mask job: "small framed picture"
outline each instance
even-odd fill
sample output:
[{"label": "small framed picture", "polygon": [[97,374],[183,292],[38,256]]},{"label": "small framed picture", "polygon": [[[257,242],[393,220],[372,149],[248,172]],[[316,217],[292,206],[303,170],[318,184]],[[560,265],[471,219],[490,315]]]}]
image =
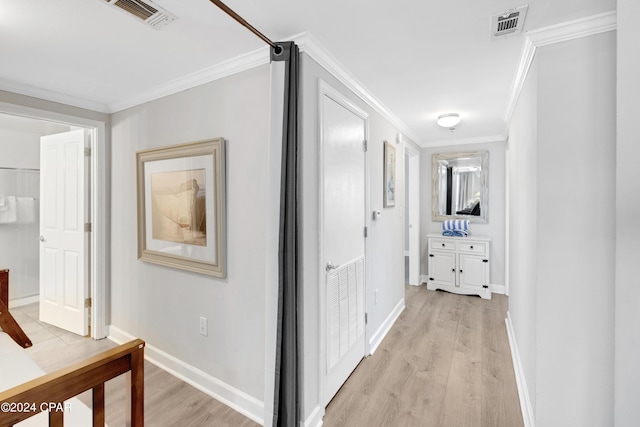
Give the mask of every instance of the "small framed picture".
[{"label": "small framed picture", "polygon": [[383,172],[384,176],[384,192],[383,207],[395,207],[396,185],[396,149],[392,144],[387,141],[384,141],[384,168]]},{"label": "small framed picture", "polygon": [[138,256],[140,260],[218,277],[226,277],[225,164],[224,138],[208,140],[140,151],[136,153],[137,169],[138,225]]}]

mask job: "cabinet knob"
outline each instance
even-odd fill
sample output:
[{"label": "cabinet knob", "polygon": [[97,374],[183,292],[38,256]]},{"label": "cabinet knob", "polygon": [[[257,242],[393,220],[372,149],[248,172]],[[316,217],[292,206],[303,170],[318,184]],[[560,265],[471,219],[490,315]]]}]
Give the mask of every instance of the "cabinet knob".
[{"label": "cabinet knob", "polygon": [[445,247],[445,245],[446,244],[442,243],[442,247]]},{"label": "cabinet knob", "polygon": [[470,247],[470,248],[472,251],[474,247],[473,246],[472,244]]},{"label": "cabinet knob", "polygon": [[462,275],[463,271],[461,268],[459,271]]}]

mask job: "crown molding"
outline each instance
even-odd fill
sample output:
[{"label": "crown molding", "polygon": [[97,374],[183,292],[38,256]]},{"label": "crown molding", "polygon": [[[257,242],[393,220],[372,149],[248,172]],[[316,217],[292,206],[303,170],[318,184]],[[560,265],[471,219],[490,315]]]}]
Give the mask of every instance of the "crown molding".
[{"label": "crown molding", "polygon": [[[151,101],[232,75],[270,62],[270,50],[267,46],[173,80],[140,93],[132,97],[111,103],[101,103],[26,85],[22,85],[7,81],[0,80],[0,89],[19,94],[29,96],[108,114],[114,113]],[[345,67],[308,33],[301,33],[289,38],[298,44],[300,51],[307,54],[378,113],[391,122],[398,130],[417,144],[420,139],[411,129],[394,114],[361,83],[347,71]]]},{"label": "crown molding", "polygon": [[617,24],[617,11],[610,11],[588,17],[554,25],[531,31],[527,33],[527,37],[537,47],[571,40],[610,31],[616,30]]},{"label": "crown molding", "polygon": [[201,85],[259,66],[270,63],[270,51],[268,47],[264,47],[242,55],[173,80],[120,102],[113,103],[109,105],[110,112],[113,113],[170,95]]},{"label": "crown molding", "polygon": [[300,48],[300,51],[305,53],[314,60],[344,85],[378,113],[390,122],[404,135],[417,144],[420,140],[416,133],[414,132],[394,114],[361,83],[332,55],[309,33],[301,33],[292,38]]},{"label": "crown molding", "polygon": [[430,148],[451,146],[473,144],[485,143],[506,142],[506,137],[503,135],[488,135],[490,136],[462,138],[447,140],[439,140],[420,143],[419,146],[422,148]]},{"label": "crown molding", "polygon": [[109,106],[106,104],[64,94],[46,89],[2,79],[0,79],[0,90],[16,94],[40,99],[98,112],[103,113],[109,113]]},{"label": "crown molding", "polygon": [[44,89],[3,80],[0,79],[0,89],[14,93],[104,113],[110,114],[189,89],[204,84],[265,64],[270,62],[270,52],[268,46],[259,49],[173,80],[140,93],[128,99],[111,103],[101,103]]},{"label": "crown molding", "polygon": [[617,11],[611,11],[538,29],[527,32],[523,46],[521,58],[513,81],[508,104],[504,117],[508,127],[522,89],[526,80],[530,67],[538,47],[549,45],[616,30],[617,26]]}]

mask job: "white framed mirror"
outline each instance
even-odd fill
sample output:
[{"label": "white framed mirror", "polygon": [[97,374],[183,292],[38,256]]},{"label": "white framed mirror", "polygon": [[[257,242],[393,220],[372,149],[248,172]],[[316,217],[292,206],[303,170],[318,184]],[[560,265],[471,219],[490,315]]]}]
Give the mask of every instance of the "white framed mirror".
[{"label": "white framed mirror", "polygon": [[442,221],[450,219],[467,219],[472,222],[481,223],[488,223],[489,197],[488,191],[489,151],[432,154],[432,221]]}]

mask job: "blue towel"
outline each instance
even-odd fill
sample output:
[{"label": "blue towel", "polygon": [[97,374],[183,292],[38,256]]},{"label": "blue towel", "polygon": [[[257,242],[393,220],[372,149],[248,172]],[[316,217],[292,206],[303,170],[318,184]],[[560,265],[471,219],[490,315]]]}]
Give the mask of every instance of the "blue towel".
[{"label": "blue towel", "polygon": [[469,233],[468,224],[469,226],[469,220],[445,220],[442,224],[443,235],[446,236],[467,237]]},{"label": "blue towel", "polygon": [[464,231],[456,230],[444,230],[442,233],[443,236],[462,237],[466,237],[468,236],[468,232]]}]

